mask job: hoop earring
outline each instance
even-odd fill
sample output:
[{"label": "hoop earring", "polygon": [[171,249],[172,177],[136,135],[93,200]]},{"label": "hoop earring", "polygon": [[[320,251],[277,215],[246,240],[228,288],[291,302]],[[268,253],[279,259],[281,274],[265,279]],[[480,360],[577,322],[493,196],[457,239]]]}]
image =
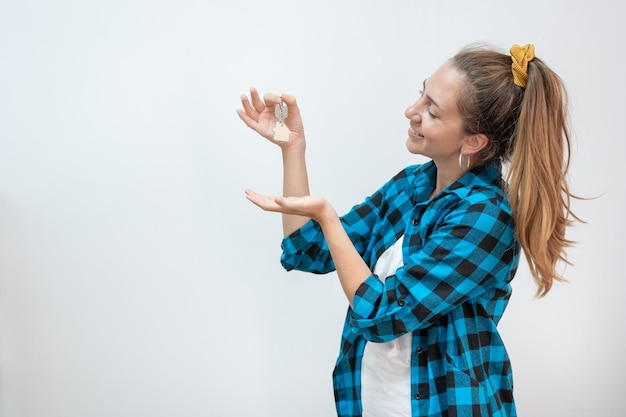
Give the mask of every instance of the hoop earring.
[{"label": "hoop earring", "polygon": [[467,171],[469,169],[471,161],[471,158],[468,154],[467,159],[467,163],[465,167],[463,167],[463,163],[462,162],[463,156],[462,151],[459,155],[459,167],[461,172],[463,173]]}]

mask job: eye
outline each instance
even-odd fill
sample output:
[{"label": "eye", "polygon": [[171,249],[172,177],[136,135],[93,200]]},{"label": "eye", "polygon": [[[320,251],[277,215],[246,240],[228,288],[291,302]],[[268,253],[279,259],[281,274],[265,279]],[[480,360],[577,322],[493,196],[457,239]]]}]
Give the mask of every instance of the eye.
[{"label": "eye", "polygon": [[430,109],[430,105],[426,107],[428,108],[426,109],[429,116],[434,119],[438,119],[438,117],[431,112]]}]

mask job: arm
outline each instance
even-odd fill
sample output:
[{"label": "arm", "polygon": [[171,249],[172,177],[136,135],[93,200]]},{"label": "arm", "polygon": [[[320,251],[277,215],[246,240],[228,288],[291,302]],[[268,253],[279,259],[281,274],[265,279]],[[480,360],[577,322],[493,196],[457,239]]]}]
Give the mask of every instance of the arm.
[{"label": "arm", "polygon": [[393,226],[388,222],[382,222],[381,218],[389,209],[388,201],[395,201],[394,212],[398,210],[398,204],[408,211],[414,205],[411,196],[403,191],[413,182],[413,174],[418,166],[410,166],[401,171],[359,205],[355,206],[346,214],[339,219],[333,208],[323,199],[318,197],[284,198],[260,195],[248,190],[247,198],[262,209],[268,211],[297,213],[315,219],[284,239],[282,243],[283,253],[281,260],[283,267],[288,270],[294,269],[322,274],[336,270],[347,298],[352,304],[356,289],[371,275],[370,265],[375,261],[376,241],[371,238],[380,232],[380,226],[384,225],[394,227],[396,235],[404,229],[404,222],[397,222]]},{"label": "arm", "polygon": [[[305,157],[305,143],[303,138],[301,143],[294,146],[288,147],[282,149],[283,169],[283,196],[288,197],[301,197],[310,195],[308,176]],[[309,221],[308,217],[298,215],[284,214],[283,212],[282,218],[283,232],[283,236],[289,235]]]},{"label": "arm", "polygon": [[[305,155],[306,144],[300,112],[295,97],[290,95],[278,96],[274,94],[267,94],[261,99],[256,89],[250,88],[250,100],[244,94],[241,98],[243,109],[238,109],[237,113],[244,123],[249,127],[271,142],[281,147],[283,160],[283,196],[290,197],[308,196],[310,194]],[[286,104],[288,111],[288,116],[284,121],[291,132],[287,141],[274,141],[274,128],[276,124],[274,109],[281,99]],[[283,214],[283,233],[285,237],[298,229],[307,222],[310,218],[297,215]]]},{"label": "arm", "polygon": [[[373,236],[380,236],[382,229],[394,228],[394,230],[385,232],[398,236],[404,229],[404,222],[390,222],[382,220],[392,208],[395,212],[402,206],[401,211],[411,210],[414,204],[410,193],[405,192],[413,181],[417,166],[409,166],[401,171],[361,203],[352,207],[348,212],[340,217],[340,221],[350,240],[359,254],[371,268],[375,264],[378,252],[384,243]],[[283,251],[281,258],[281,263],[286,270],[297,270],[323,274],[336,270],[326,239],[319,223],[314,221],[308,223],[297,231],[284,238],[280,245]],[[395,202],[392,206],[388,205],[390,200]]]},{"label": "arm", "polygon": [[356,291],[366,279],[373,274],[351,241],[333,207],[324,199],[320,197],[275,197],[258,194],[248,189],[246,193],[248,199],[263,210],[308,217],[319,223],[325,238],[341,284],[348,301],[352,304]]},{"label": "arm", "polygon": [[352,307],[355,294],[357,290],[366,279],[373,274],[370,269],[356,249],[343,227],[338,216],[330,204],[326,204],[322,215],[318,220],[326,239],[343,291]]}]

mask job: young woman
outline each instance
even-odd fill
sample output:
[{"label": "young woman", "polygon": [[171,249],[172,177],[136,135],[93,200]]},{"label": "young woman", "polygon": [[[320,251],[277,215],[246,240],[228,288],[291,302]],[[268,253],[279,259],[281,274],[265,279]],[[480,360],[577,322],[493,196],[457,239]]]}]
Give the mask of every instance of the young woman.
[{"label": "young woman", "polygon": [[282,198],[246,191],[249,200],[264,210],[283,213],[283,267],[318,273],[336,271],[349,303],[340,351],[333,377],[338,416],[391,416],[516,416],[510,362],[496,327],[511,295],[511,283],[523,251],[537,285],[537,296],[544,296],[561,277],[556,271],[557,264],[566,260],[566,229],[575,218],[569,207],[571,196],[566,179],[570,152],[565,89],[559,77],[534,55],[534,45],[513,46],[508,54],[480,48],[466,48],[446,62],[424,81],[422,95],[404,112],[409,122],[407,145],[409,152],[429,157],[429,163],[409,166],[341,218],[324,198],[310,196],[305,159],[305,138],[299,109],[294,96],[266,94],[262,99],[254,88],[249,97],[243,96],[238,114],[246,125],[282,149],[285,185]]}]

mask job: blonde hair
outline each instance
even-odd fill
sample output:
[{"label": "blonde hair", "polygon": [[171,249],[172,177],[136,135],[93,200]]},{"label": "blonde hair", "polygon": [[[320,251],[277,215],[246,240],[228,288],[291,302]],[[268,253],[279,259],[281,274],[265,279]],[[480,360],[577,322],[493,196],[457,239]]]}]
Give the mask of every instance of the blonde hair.
[{"label": "blonde hair", "polygon": [[554,281],[566,281],[557,271],[557,263],[569,264],[565,250],[574,243],[566,237],[566,229],[576,220],[581,221],[571,210],[571,198],[578,198],[570,192],[567,180],[571,153],[571,144],[568,120],[568,99],[564,83],[542,60],[536,58],[528,63],[528,82],[525,89],[514,84],[511,68],[511,56],[487,49],[473,47],[464,49],[452,58],[451,62],[467,79],[458,98],[458,107],[464,119],[466,132],[471,133],[481,133],[489,137],[489,143],[477,157],[479,163],[484,164],[496,162],[509,163],[506,181],[518,239],[529,265],[531,273],[537,286],[536,296],[543,297],[549,292]]}]

